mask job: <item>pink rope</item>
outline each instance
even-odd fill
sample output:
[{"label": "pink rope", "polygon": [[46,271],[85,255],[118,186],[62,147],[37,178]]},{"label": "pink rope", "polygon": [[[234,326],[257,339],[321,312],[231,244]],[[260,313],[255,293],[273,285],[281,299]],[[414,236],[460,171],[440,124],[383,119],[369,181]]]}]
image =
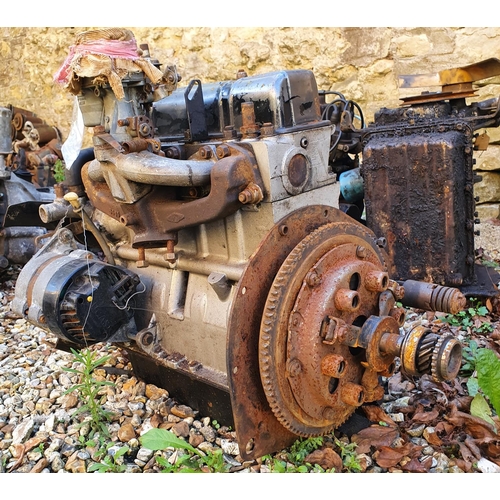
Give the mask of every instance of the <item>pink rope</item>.
[{"label": "pink rope", "polygon": [[57,83],[64,84],[69,83],[71,71],[71,64],[75,57],[88,54],[104,55],[115,58],[135,60],[139,58],[137,51],[137,45],[135,39],[125,41],[115,40],[98,40],[94,42],[71,46],[69,54],[62,65],[53,77]]}]

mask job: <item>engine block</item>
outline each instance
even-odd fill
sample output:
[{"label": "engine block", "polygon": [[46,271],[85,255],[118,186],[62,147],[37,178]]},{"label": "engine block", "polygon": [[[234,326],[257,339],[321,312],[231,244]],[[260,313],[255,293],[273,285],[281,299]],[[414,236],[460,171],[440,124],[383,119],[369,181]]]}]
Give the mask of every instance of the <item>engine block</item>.
[{"label": "engine block", "polygon": [[[401,265],[397,213],[389,218],[377,190],[394,170],[418,168],[419,147],[385,171],[379,166],[391,151],[396,157],[402,149],[391,138],[393,122],[365,125],[360,107],[340,94],[319,91],[313,73],[307,70],[279,71],[250,77],[240,71],[236,80],[204,84],[197,79],[180,88],[176,68],[168,66],[162,71],[145,46],[139,56],[133,35],[126,30],[99,30],[78,35],[73,61],[68,59],[58,75],[78,98],[85,125],[93,130],[93,147],[83,151],[68,171],[67,193],[39,210],[43,221],[61,223],[19,275],[13,307],[18,314],[58,335],[60,348],[103,342],[119,343],[129,352],[137,376],[166,387],[171,394],[204,413],[235,426],[242,457],[255,458],[289,445],[298,436],[321,436],[340,426],[362,403],[379,400],[384,394],[378,378],[392,374],[397,356],[405,373],[414,376],[430,373],[437,381],[454,379],[460,366],[461,346],[451,335],[437,335],[422,326],[403,333],[404,311],[398,304],[455,313],[465,306],[465,296],[446,279],[440,284],[414,281],[430,277],[419,272],[409,275]],[[455,134],[447,144],[457,159],[455,170],[466,173],[454,176],[458,192],[469,179],[470,151],[460,151],[463,140]],[[459,261],[471,253],[467,239],[446,276],[462,273],[468,283],[474,279],[471,265]],[[90,45],[97,39],[103,42],[97,58],[87,58]],[[112,53],[101,48],[116,43]],[[412,226],[412,206],[406,222]],[[366,201],[367,221],[361,219]]]}]

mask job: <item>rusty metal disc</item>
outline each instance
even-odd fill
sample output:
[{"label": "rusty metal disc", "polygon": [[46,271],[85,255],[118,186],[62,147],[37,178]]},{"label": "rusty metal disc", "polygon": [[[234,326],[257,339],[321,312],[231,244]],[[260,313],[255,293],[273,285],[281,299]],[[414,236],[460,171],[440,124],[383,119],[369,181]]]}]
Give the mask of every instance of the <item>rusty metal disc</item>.
[{"label": "rusty metal disc", "polygon": [[371,316],[378,313],[378,297],[380,290],[375,290],[372,283],[374,273],[385,273],[385,266],[371,232],[355,221],[329,223],[317,229],[298,243],[281,266],[271,287],[264,310],[259,341],[259,366],[263,387],[271,409],[282,425],[297,435],[310,436],[326,434],[343,423],[374,389],[362,387],[366,358],[364,349],[352,348],[338,341],[321,338],[325,317],[342,324],[360,326]]}]

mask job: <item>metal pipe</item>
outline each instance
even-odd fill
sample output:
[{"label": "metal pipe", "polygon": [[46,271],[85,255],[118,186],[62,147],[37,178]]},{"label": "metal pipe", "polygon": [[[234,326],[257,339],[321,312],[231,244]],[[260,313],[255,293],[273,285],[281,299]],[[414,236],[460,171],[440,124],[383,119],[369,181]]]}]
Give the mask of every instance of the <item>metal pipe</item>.
[{"label": "metal pipe", "polygon": [[[215,160],[178,160],[166,157],[161,157],[147,151],[124,155],[120,154],[107,160],[115,165],[118,173],[126,179],[130,181],[146,184],[170,186],[202,186],[210,183],[210,176]],[[95,159],[89,164],[88,174],[90,179],[97,182],[101,182],[105,180],[102,163]]]},{"label": "metal pipe", "polygon": [[[192,273],[209,276],[213,272],[217,272],[225,275],[230,280],[235,281],[239,281],[246,266],[245,262],[237,263],[229,263],[209,256],[202,258],[192,255],[184,255],[181,250],[176,256],[177,258],[175,269]],[[136,262],[140,259],[138,249],[135,249],[128,245],[121,245],[116,247],[115,251],[118,258],[129,261]],[[172,268],[172,266],[165,258],[166,250],[163,252],[157,248],[154,252],[148,253],[147,258],[149,265],[167,268]]]}]

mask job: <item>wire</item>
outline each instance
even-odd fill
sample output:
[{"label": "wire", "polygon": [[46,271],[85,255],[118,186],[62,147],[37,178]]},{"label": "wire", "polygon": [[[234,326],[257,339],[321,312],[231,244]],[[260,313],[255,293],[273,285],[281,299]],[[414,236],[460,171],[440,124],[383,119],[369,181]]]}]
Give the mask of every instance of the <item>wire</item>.
[{"label": "wire", "polygon": [[117,309],[124,310],[128,308],[128,305],[130,301],[133,297],[137,295],[145,292],[147,287],[146,286],[140,279],[140,283],[143,287],[143,289],[135,292],[128,298],[124,306],[122,307],[121,307],[117,304],[114,301],[113,303]]}]

